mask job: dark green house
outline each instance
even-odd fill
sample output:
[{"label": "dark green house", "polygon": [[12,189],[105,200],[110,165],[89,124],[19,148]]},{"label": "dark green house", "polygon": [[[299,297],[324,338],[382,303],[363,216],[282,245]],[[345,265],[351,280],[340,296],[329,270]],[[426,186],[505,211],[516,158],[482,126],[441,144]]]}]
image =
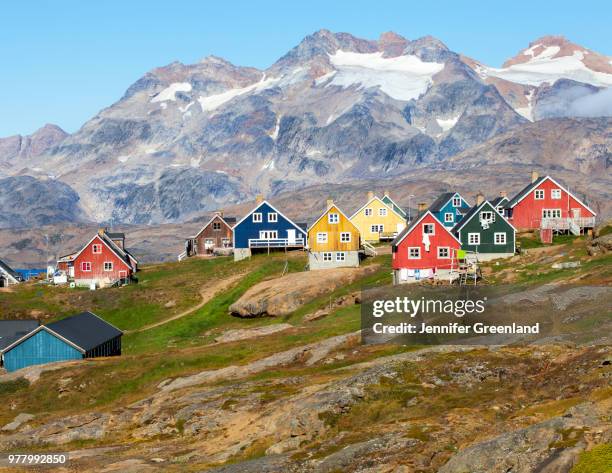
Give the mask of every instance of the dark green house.
[{"label": "dark green house", "polygon": [[515,238],[516,230],[496,208],[486,200],[470,209],[452,231],[461,242],[461,249],[477,253],[478,259],[482,261],[513,256],[515,252]]}]

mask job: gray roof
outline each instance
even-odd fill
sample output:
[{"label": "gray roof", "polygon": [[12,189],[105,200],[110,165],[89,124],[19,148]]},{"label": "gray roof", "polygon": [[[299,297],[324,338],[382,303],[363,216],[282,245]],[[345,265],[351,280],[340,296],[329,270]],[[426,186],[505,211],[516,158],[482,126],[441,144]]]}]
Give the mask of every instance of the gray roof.
[{"label": "gray roof", "polygon": [[530,192],[549,176],[543,176],[532,182],[525,187],[508,202],[505,206],[505,208],[512,208],[521,199]]},{"label": "gray roof", "polygon": [[84,312],[46,325],[53,331],[86,351],[88,351],[118,336],[122,335],[122,331],[113,326],[91,312]]},{"label": "gray roof", "polygon": [[0,259],[0,268],[5,272],[15,279],[19,281],[21,280],[21,275],[15,271],[4,262]]},{"label": "gray roof", "polygon": [[444,206],[456,193],[457,192],[447,192],[442,194],[430,205],[429,210],[434,213],[440,211]]},{"label": "gray roof", "polygon": [[12,343],[38,327],[40,323],[36,320],[32,319],[28,319],[24,320],[0,320],[0,351]]},{"label": "gray roof", "polygon": [[508,201],[508,199],[507,197],[503,197],[499,196],[489,201],[491,204],[492,205],[497,208],[504,200]]}]

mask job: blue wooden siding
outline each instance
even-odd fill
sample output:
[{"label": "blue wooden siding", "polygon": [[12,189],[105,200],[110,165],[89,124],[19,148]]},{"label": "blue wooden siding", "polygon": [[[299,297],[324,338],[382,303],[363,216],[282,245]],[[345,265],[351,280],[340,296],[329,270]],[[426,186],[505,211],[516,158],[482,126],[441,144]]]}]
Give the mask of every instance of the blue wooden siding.
[{"label": "blue wooden siding", "polygon": [[[302,229],[285,218],[279,213],[277,213],[277,222],[268,222],[268,213],[273,213],[277,212],[265,202],[264,202],[247,214],[245,219],[234,227],[234,244],[235,248],[249,248],[248,239],[260,239],[260,231],[270,230],[272,231],[276,230],[278,234],[278,238],[287,238],[288,234],[287,230],[292,229],[296,229],[296,238],[303,238],[306,243],[306,232]],[[253,222],[253,213],[262,213],[262,222]]]},{"label": "blue wooden siding", "polygon": [[[462,216],[469,211],[470,207],[466,201],[458,193],[454,195],[461,199],[461,204],[458,208],[453,206],[453,198],[449,199],[449,200],[439,211],[434,213],[435,216],[445,227],[450,228],[454,227],[460,221]],[[445,222],[445,213],[453,213],[453,222]]]},{"label": "blue wooden siding", "polygon": [[83,355],[75,348],[43,329],[25,340],[4,354],[4,366],[9,372],[29,366],[61,361],[82,359]]}]

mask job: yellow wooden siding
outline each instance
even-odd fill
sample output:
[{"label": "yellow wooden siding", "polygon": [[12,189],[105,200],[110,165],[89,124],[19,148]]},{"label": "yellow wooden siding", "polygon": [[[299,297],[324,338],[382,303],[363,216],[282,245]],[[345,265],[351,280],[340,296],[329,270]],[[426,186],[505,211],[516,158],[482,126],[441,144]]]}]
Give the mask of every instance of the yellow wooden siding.
[{"label": "yellow wooden siding", "polygon": [[[379,241],[379,234],[371,232],[371,225],[383,225],[384,233],[392,234],[401,231],[406,224],[403,218],[393,211],[391,207],[387,205],[380,199],[376,197],[357,213],[351,217],[351,221],[359,230],[362,238],[367,241]],[[380,216],[379,211],[382,208],[387,209],[387,216]],[[372,208],[372,215],[366,217],[365,212],[367,208]],[[400,229],[398,224],[402,226]]]},{"label": "yellow wooden siding", "polygon": [[[357,251],[360,247],[359,233],[356,227],[338,210],[336,206],[331,206],[315,224],[311,228],[308,233],[308,238],[310,251],[314,252],[339,251]],[[337,213],[339,216],[339,222],[335,224],[328,223],[328,213]],[[317,232],[327,232],[327,243],[317,243]],[[340,234],[343,232],[351,232],[351,241],[346,243],[340,242]]]}]

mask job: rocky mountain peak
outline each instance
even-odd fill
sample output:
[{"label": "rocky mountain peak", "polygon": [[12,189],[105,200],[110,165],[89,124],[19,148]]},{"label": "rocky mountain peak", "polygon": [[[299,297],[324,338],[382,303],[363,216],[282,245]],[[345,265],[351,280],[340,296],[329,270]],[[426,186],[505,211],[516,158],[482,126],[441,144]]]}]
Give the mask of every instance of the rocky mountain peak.
[{"label": "rocky mountain peak", "polygon": [[385,54],[385,56],[398,56],[402,54],[409,42],[406,38],[394,32],[390,31],[389,32],[385,32],[380,35],[378,42],[380,48]]}]

